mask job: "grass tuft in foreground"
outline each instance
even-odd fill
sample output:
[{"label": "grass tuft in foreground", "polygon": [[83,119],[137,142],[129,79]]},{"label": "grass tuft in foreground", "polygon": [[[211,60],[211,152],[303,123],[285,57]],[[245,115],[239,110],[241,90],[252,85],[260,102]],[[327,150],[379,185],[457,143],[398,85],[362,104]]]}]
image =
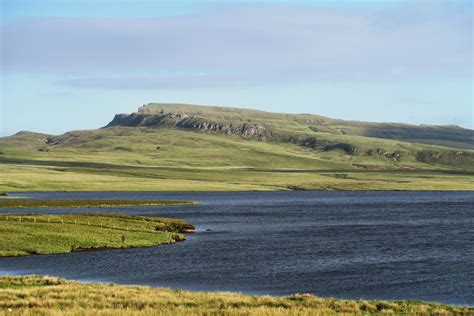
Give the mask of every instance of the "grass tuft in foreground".
[{"label": "grass tuft in foreground", "polygon": [[87,208],[108,207],[106,208],[114,207],[137,206],[166,206],[189,205],[199,204],[198,202],[186,201],[160,200],[99,200],[83,199],[75,200],[71,199],[61,200],[47,200],[25,199],[2,199],[0,202],[0,208]]},{"label": "grass tuft in foreground", "polygon": [[29,276],[5,276],[0,278],[0,313],[11,315],[195,315],[314,315],[343,314],[402,314],[473,315],[474,308],[454,306],[416,301],[377,301],[325,299],[306,294],[297,294],[285,297],[257,296],[251,296],[232,293],[210,292],[194,292],[137,286],[124,286],[109,284],[80,283],[51,277]]},{"label": "grass tuft in foreground", "polygon": [[68,253],[73,251],[90,250],[106,248],[148,247],[163,244],[168,244],[186,239],[182,233],[193,231],[193,226],[181,220],[154,217],[100,214],[42,215],[38,214],[0,214],[0,256],[21,256],[33,254],[49,254]]}]

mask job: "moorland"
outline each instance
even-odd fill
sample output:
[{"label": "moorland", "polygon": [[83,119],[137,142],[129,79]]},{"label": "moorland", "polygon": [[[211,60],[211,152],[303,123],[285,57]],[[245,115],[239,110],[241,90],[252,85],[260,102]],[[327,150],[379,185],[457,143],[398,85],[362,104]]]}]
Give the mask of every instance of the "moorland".
[{"label": "moorland", "polygon": [[313,189],[318,190],[474,190],[474,131],[456,126],[413,125],[394,123],[376,123],[338,120],[311,114],[291,114],[273,113],[247,109],[179,104],[146,104],[133,114],[118,114],[103,128],[67,132],[61,135],[51,135],[23,131],[11,136],[0,138],[0,192],[25,191],[226,191]]},{"label": "moorland", "polygon": [[[102,128],[67,132],[59,136],[25,131],[0,139],[0,208],[40,208],[82,208],[193,204],[185,201],[65,200],[19,199],[17,195],[8,196],[6,192],[52,191],[226,191],[299,190],[474,190],[474,131],[455,126],[434,126],[346,121],[309,114],[283,114],[244,109],[181,104],[146,104],[134,113],[117,115]],[[131,286],[84,283],[43,276],[2,276],[0,280],[0,312],[22,315],[52,314],[103,315],[154,315],[158,312],[163,315],[306,315],[344,313],[349,314],[473,314],[472,308],[415,301],[376,301],[321,298],[311,295],[297,294],[286,297],[255,296],[214,292],[210,293]],[[109,214],[34,214],[5,212],[0,215],[0,256],[21,256],[114,248],[147,247],[173,243],[185,239],[184,233],[193,231],[194,227],[183,220],[152,217]]]}]

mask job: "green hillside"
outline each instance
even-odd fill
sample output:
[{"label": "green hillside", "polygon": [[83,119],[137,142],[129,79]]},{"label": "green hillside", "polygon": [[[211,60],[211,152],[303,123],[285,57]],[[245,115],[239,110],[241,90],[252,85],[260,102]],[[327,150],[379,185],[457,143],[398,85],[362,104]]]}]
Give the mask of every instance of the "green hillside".
[{"label": "green hillside", "polygon": [[441,126],[423,125],[419,126],[396,123],[377,123],[341,120],[310,114],[295,114],[273,113],[249,109],[226,107],[213,107],[198,105],[176,104],[161,104],[151,103],[141,107],[137,114],[150,114],[183,113],[197,120],[226,123],[235,123],[260,124],[277,133],[287,134],[291,132],[306,132],[312,136],[314,132],[327,133],[337,135],[347,135],[399,140],[445,146],[474,149],[474,131],[456,126]]},{"label": "green hillside", "polygon": [[148,104],[135,113],[118,115],[103,129],[75,131],[56,136],[27,132],[21,132],[9,137],[0,138],[0,191],[81,190],[263,190],[289,189],[353,189],[437,190],[474,190],[474,149],[474,131],[452,126],[415,126],[403,124],[351,122],[305,114],[299,115],[271,113],[245,109],[167,104]]}]

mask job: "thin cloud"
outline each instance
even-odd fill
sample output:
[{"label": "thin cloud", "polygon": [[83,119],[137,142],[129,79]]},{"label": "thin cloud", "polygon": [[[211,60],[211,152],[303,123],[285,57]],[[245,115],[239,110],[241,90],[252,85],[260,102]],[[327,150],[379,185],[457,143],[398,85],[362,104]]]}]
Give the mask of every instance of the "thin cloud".
[{"label": "thin cloud", "polygon": [[225,8],[195,15],[151,18],[36,18],[8,24],[2,28],[3,73],[43,73],[65,78],[57,82],[62,85],[81,88],[116,89],[188,89],[193,88],[249,86],[324,80],[367,80],[398,79],[418,77],[464,77],[472,75],[472,22],[470,10],[439,10],[438,6],[421,10],[419,6],[408,6],[395,10],[379,10],[364,12],[345,9],[324,9],[314,6],[248,6]]}]

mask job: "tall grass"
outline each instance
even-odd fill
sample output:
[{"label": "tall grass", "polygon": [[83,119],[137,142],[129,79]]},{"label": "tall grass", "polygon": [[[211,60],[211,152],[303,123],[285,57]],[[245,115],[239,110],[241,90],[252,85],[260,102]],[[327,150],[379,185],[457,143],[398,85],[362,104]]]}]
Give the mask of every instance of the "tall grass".
[{"label": "tall grass", "polygon": [[299,315],[360,314],[400,314],[473,315],[474,308],[453,306],[415,301],[379,301],[327,299],[305,294],[297,294],[285,297],[253,296],[232,293],[212,292],[194,292],[137,286],[123,286],[111,284],[104,285],[89,283],[82,283],[49,277],[29,276],[14,277],[6,276],[0,278],[0,311],[7,315]]}]

